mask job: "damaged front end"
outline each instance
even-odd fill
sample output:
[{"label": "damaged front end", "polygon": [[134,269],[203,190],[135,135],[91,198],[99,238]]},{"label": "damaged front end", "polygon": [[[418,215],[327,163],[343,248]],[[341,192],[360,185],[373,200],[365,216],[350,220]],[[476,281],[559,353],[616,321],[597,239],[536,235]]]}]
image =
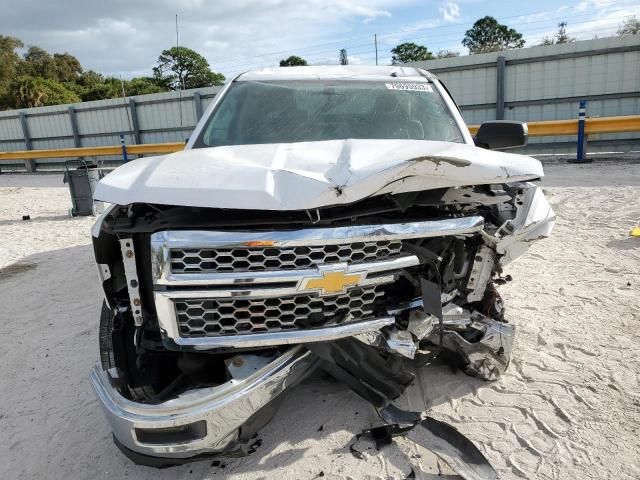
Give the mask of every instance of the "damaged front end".
[{"label": "damaged front end", "polygon": [[241,455],[253,450],[255,432],[271,418],[282,392],[301,381],[318,366],[348,385],[384,413],[414,378],[415,369],[430,362],[444,349],[455,354],[466,372],[493,381],[508,367],[515,328],[506,322],[498,286],[511,278],[502,274],[504,265],[523,253],[533,240],[550,235],[555,217],[540,188],[534,183],[504,179],[504,183],[446,187],[415,191],[397,191],[364,198],[348,204],[297,210],[229,209],[149,203],[113,204],[94,226],[94,249],[106,301],[101,320],[101,362],[89,376],[113,431],[117,445],[137,463],[162,466],[216,454]]}]

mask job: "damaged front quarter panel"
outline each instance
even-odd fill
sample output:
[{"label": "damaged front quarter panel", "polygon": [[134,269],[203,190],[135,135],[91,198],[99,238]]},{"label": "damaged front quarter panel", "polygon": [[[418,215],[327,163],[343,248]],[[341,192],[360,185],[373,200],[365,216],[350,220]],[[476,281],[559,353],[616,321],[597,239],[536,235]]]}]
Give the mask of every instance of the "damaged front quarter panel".
[{"label": "damaged front quarter panel", "polygon": [[[179,403],[173,398],[159,402],[166,389],[175,389],[179,398],[190,391],[205,393],[197,386],[198,362],[215,362],[233,385],[242,360],[232,355],[234,348],[252,349],[260,355],[280,361],[288,344],[303,343],[312,357],[321,359],[320,366],[381,409],[389,405],[414,377],[416,366],[429,362],[444,349],[457,354],[466,373],[495,381],[509,364],[515,327],[505,323],[502,302],[495,288],[505,262],[524,252],[530,241],[550,232],[555,216],[535,184],[521,183],[472,189],[449,189],[431,208],[456,208],[465,217],[409,223],[331,228],[308,228],[265,231],[165,230],[152,235],[119,233],[119,223],[128,228],[138,209],[150,220],[162,210],[113,206],[95,233],[96,256],[104,273],[101,278],[111,310],[106,313],[117,324],[130,324],[129,330],[112,332],[112,343],[131,335],[135,339],[126,356],[115,347],[111,355],[116,361],[98,366],[91,378],[122,450],[138,462],[153,464],[155,458],[172,458],[177,462],[203,455],[237,451],[244,417],[240,416],[235,430],[227,432],[213,427],[222,420],[215,405],[225,401],[225,382],[212,387],[220,399],[207,401],[183,412],[190,425],[206,420],[206,435],[168,412]],[[158,373],[135,370],[152,354],[172,363],[165,371],[175,370],[175,380],[158,378]],[[295,378],[285,371],[278,374],[278,393],[296,383],[307,369],[305,362],[297,362]],[[144,322],[135,319],[137,303],[129,301],[131,286],[140,284]],[[128,248],[145,268],[133,277],[134,264],[126,266]],[[318,290],[310,278],[322,279],[328,270],[337,276]],[[383,289],[372,295],[359,293],[355,303],[348,296],[362,288]],[[129,417],[122,404],[132,408],[140,402],[138,420]],[[154,422],[140,421],[149,401]],[[263,389],[266,377],[251,388],[238,391],[244,397],[254,388]],[[322,316],[323,302],[331,307],[334,317]],[[142,428],[140,439],[122,432]],[[172,444],[182,431],[185,436],[179,449]],[[257,270],[246,271],[245,263],[255,261]],[[283,326],[282,320],[295,314],[296,320]],[[134,356],[136,364],[116,359]],[[233,331],[228,326],[222,318],[233,319]],[[265,404],[247,400],[259,410]]]},{"label": "damaged front quarter panel", "polygon": [[502,265],[506,265],[527,251],[531,242],[548,237],[551,233],[555,224],[556,216],[541,188],[532,183],[524,182],[514,187],[516,194],[513,202],[515,214],[511,219],[512,213],[502,210],[499,216],[504,222],[493,234],[489,241],[494,247]]},{"label": "damaged front quarter panel", "polygon": [[[400,412],[393,403],[413,380],[417,370],[446,351],[466,373],[495,381],[509,365],[515,328],[507,322],[498,288],[511,277],[503,275],[503,267],[526,251],[533,241],[550,235],[556,217],[539,186],[531,182],[543,177],[542,164],[533,158],[475,148],[467,131],[461,131],[457,142],[409,138],[410,131],[393,127],[399,138],[354,138],[190,148],[183,152],[131,161],[105,177],[96,188],[95,199],[111,203],[92,229],[95,256],[105,301],[100,322],[100,362],[90,377],[120,447],[134,462],[162,467],[212,455],[240,455],[254,451],[254,434],[272,417],[282,393],[320,367],[377,407],[387,433],[421,425],[428,430],[432,449],[467,478],[493,478],[495,471],[462,435],[418,412]],[[390,67],[395,77],[413,75],[403,88],[430,95],[443,90],[434,77],[411,69]],[[445,127],[463,125],[461,116],[454,113]],[[321,95],[332,94],[330,84]]]}]

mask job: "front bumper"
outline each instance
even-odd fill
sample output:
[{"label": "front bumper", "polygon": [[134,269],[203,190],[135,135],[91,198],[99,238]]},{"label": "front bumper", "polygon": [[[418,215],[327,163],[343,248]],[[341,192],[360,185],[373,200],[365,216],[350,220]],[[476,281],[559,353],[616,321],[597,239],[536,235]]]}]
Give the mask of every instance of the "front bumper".
[{"label": "front bumper", "polygon": [[129,400],[122,396],[112,384],[109,374],[97,364],[90,373],[90,380],[118,443],[125,448],[146,456],[164,458],[183,459],[227,450],[240,440],[240,428],[255,414],[278,396],[286,389],[298,383],[313,370],[317,361],[302,345],[288,350],[275,359],[263,365],[254,365],[238,372],[231,381],[219,386],[193,390],[160,404],[143,404]]}]

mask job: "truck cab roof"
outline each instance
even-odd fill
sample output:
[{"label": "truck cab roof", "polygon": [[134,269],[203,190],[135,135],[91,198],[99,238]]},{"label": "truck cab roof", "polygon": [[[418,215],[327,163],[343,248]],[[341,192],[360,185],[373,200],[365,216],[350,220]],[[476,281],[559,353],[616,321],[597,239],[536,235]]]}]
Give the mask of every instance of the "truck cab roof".
[{"label": "truck cab roof", "polygon": [[363,81],[394,81],[428,82],[434,77],[426,71],[414,67],[402,66],[372,66],[364,65],[352,66],[330,65],[314,66],[272,67],[250,71],[239,75],[235,81],[274,81],[297,80],[340,80]]}]

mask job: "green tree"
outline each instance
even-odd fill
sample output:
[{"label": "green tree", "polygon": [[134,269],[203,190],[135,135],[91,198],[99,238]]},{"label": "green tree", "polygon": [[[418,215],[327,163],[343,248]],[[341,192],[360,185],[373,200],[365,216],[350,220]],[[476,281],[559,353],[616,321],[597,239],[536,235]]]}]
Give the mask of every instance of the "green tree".
[{"label": "green tree", "polygon": [[104,82],[104,78],[102,74],[99,73],[92,70],[86,70],[81,73],[77,79],[76,83],[85,87],[91,87]]},{"label": "green tree", "polygon": [[448,50],[441,50],[436,54],[436,58],[440,59],[441,58],[449,58],[456,57],[460,56],[460,52]]},{"label": "green tree", "polygon": [[59,82],[76,82],[82,73],[82,67],[78,59],[68,53],[64,53],[60,54],[56,53],[53,56],[53,60],[55,68],[56,78]]},{"label": "green tree", "polygon": [[20,61],[20,56],[16,53],[16,49],[21,48],[25,45],[18,39],[13,37],[5,36],[0,35],[0,82],[10,81],[15,73],[16,67]]},{"label": "green tree", "polygon": [[434,55],[424,46],[413,43],[403,43],[398,45],[391,50],[392,56],[391,60],[393,65],[429,60],[434,59]]},{"label": "green tree", "polygon": [[126,94],[130,96],[135,95],[143,95],[148,94],[165,92],[167,90],[156,83],[155,79],[151,77],[136,77],[124,82]]},{"label": "green tree", "polygon": [[[123,83],[125,95],[140,95],[163,92],[169,89],[170,79],[161,76],[160,81],[155,77],[139,77],[122,81],[118,78],[108,77],[91,70],[84,71],[79,60],[69,53],[57,53],[51,54],[38,46],[30,46],[24,55],[20,56],[17,51],[25,46],[18,38],[0,36],[0,109],[13,108],[21,108],[115,98],[123,96]],[[178,59],[189,67],[182,74],[182,78],[187,88],[196,85],[207,85],[220,83],[225,79],[222,75],[211,72],[205,60],[194,52],[195,56],[189,54],[189,49],[185,49],[187,59]],[[204,73],[198,69],[203,61],[206,67]],[[184,51],[177,51],[181,56]]]},{"label": "green tree", "polygon": [[204,57],[193,50],[186,47],[173,47],[162,52],[158,59],[158,66],[153,68],[154,77],[156,84],[172,90],[198,88],[224,84],[225,79],[224,75],[212,71],[207,61]]},{"label": "green tree", "polygon": [[38,83],[34,77],[22,76],[12,82],[10,89],[10,92],[14,102],[12,106],[19,108],[30,108],[44,105],[45,98],[47,93],[42,84]]},{"label": "green tree", "polygon": [[123,93],[123,85],[125,96],[141,95],[165,92],[167,89],[157,84],[153,77],[136,77],[129,80],[123,80],[113,77],[106,77],[94,71],[86,71],[79,76],[76,83],[64,84],[68,89],[73,91],[81,97],[83,101],[88,101],[115,98],[122,97]]},{"label": "green tree", "polygon": [[20,63],[19,76],[25,75],[55,80],[59,82],[75,82],[82,73],[82,67],[78,59],[68,53],[56,53],[52,55],[40,47],[34,46],[30,46],[24,56],[24,61]]},{"label": "green tree", "polygon": [[635,15],[627,18],[621,23],[617,32],[617,36],[630,35],[635,35],[640,34],[640,21]]},{"label": "green tree", "polygon": [[551,37],[544,37],[540,44],[541,45],[548,45],[569,43],[574,42],[575,38],[567,36],[566,30],[567,22],[564,21],[558,24],[558,31]]},{"label": "green tree", "polygon": [[16,53],[16,49],[24,47],[23,43],[19,39],[12,37],[0,35],[0,108],[5,108],[9,107],[14,103],[9,94],[9,87],[15,76],[17,68],[21,60],[20,56]]},{"label": "green tree", "polygon": [[110,82],[104,82],[96,84],[89,87],[81,93],[82,101],[90,101],[117,98],[121,96],[119,86],[115,81]]},{"label": "green tree", "polygon": [[462,45],[468,48],[471,54],[492,52],[523,47],[525,42],[522,37],[522,34],[511,28],[505,25],[498,23],[496,19],[490,16],[485,16],[474,23],[473,27],[465,32],[465,36],[462,41]]},{"label": "green tree", "polygon": [[38,77],[22,76],[14,80],[10,87],[10,93],[14,101],[14,107],[19,108],[30,108],[49,105],[54,105],[80,102],[81,100],[77,94],[69,90],[63,85],[55,80]]},{"label": "green tree", "polygon": [[81,97],[82,101],[89,101],[113,98],[117,95],[117,91],[115,88],[115,83],[105,83],[105,79],[103,75],[91,70],[83,71],[74,82],[66,84],[67,88],[72,90]]},{"label": "green tree", "polygon": [[290,56],[286,59],[282,59],[279,63],[280,67],[296,66],[305,66],[307,65],[307,61],[301,57],[293,55],[294,56]]},{"label": "green tree", "polygon": [[51,79],[57,79],[56,65],[52,55],[40,47],[34,46],[30,46],[24,56],[24,62],[21,63],[19,71],[19,76],[29,76],[46,78]]}]

